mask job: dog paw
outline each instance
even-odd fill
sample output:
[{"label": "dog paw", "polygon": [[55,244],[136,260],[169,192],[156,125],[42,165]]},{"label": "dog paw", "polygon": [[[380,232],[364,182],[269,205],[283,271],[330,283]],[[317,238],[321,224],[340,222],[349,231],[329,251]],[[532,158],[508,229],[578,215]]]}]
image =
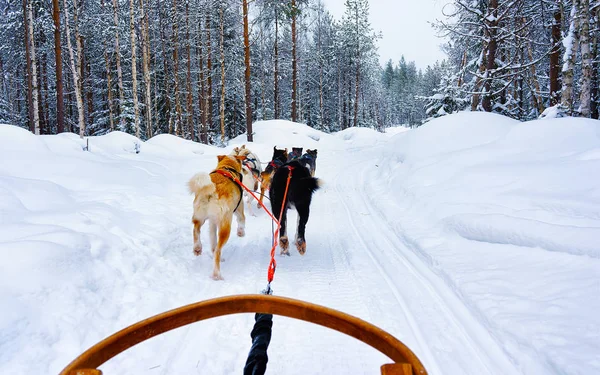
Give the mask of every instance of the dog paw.
[{"label": "dog paw", "polygon": [[240,237],[244,237],[245,235],[245,229],[243,228],[238,228],[237,231],[237,236]]},{"label": "dog paw", "polygon": [[216,281],[224,280],[223,277],[222,277],[220,272],[213,272],[213,274],[211,276],[212,279]]},{"label": "dog paw", "polygon": [[304,239],[298,238],[296,241],[296,245],[297,249],[300,254],[300,255],[304,255],[306,251],[306,243]]},{"label": "dog paw", "polygon": [[194,255],[198,256],[202,254],[202,245],[200,244],[195,244],[193,248]]},{"label": "dog paw", "polygon": [[279,241],[282,252],[285,251],[287,252],[287,250],[289,246],[289,241],[287,236],[282,236],[284,237],[280,237]]}]

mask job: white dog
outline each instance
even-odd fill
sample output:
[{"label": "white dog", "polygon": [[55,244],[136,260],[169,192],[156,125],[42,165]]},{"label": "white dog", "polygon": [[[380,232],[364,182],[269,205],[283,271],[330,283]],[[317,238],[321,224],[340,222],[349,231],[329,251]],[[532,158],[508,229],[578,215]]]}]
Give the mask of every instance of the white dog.
[{"label": "white dog", "polygon": [[[255,192],[258,191],[260,178],[262,170],[261,162],[257,155],[252,152],[243,145],[240,147],[235,147],[230,155],[237,156],[244,156],[245,158],[242,163],[242,174],[243,178],[242,183],[247,187]],[[246,198],[246,203],[248,206],[248,211],[252,216],[256,216],[252,209],[252,197],[248,192],[244,190],[244,195]]]}]

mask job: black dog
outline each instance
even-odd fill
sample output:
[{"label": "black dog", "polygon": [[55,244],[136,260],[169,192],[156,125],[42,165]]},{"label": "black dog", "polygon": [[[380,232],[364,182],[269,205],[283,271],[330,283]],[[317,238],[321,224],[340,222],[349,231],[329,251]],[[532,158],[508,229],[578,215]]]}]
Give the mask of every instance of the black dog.
[{"label": "black dog", "polygon": [[[286,232],[286,228],[287,208],[293,206],[295,207],[299,217],[295,243],[300,254],[303,255],[306,251],[305,229],[309,216],[309,211],[312,195],[319,187],[320,183],[319,179],[311,177],[309,170],[298,161],[294,160],[278,168],[272,178],[269,192],[273,216],[274,214],[277,218],[281,212],[281,225],[279,239],[281,250],[281,254],[289,255],[289,241]],[[288,176],[291,172],[291,178],[285,203],[283,202]]]},{"label": "black dog", "polygon": [[261,188],[260,203],[256,204],[259,209],[263,201],[265,190],[270,189],[271,181],[273,175],[277,169],[287,162],[288,155],[287,148],[283,149],[277,149],[275,146],[273,149],[273,155],[272,159],[267,166],[264,171],[260,173],[261,183]]},{"label": "black dog", "polygon": [[301,147],[292,147],[292,152],[288,154],[287,162],[289,162],[293,160],[299,159],[302,155],[303,148]]},{"label": "black dog", "polygon": [[308,149],[307,149],[305,154],[303,155],[297,160],[301,161],[299,162],[308,168],[312,177],[314,177],[316,169],[317,149],[312,150]]}]

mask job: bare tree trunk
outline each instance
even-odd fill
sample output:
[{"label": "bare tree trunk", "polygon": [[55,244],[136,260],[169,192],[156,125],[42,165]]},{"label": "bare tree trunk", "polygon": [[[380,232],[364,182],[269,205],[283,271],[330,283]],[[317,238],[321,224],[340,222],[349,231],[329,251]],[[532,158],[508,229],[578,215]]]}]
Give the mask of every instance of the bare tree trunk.
[{"label": "bare tree trunk", "polygon": [[86,94],[82,96],[87,99],[87,119],[86,124],[93,124],[94,118],[93,86],[91,79],[91,65],[88,58],[86,59],[85,47],[83,37],[82,40],[82,70],[81,74],[82,80],[82,94],[84,93]]},{"label": "bare tree trunk", "polygon": [[600,64],[599,57],[600,59],[600,50],[599,46],[600,40],[599,36],[600,32],[600,3],[596,7],[595,22],[596,20],[596,31],[592,40],[593,41],[592,60],[595,61],[595,69],[592,70],[592,77],[591,100],[590,111],[591,109],[591,118],[595,119],[599,119],[599,110],[598,105],[600,102],[600,92],[598,87],[600,84],[599,70]]},{"label": "bare tree trunk", "polygon": [[25,19],[25,23],[27,26],[28,40],[28,44],[30,55],[31,95],[32,99],[31,102],[33,114],[33,117],[29,120],[32,121],[33,131],[34,134],[39,135],[40,133],[39,108],[37,63],[34,40],[33,17],[33,13],[32,0],[27,1],[26,5],[27,13]]},{"label": "bare tree trunk", "polygon": [[224,143],[225,141],[225,118],[224,114],[225,110],[225,66],[224,43],[224,4],[221,4],[219,8],[220,26],[220,53],[221,75],[221,87],[220,110],[220,120],[221,138],[221,142]]},{"label": "bare tree trunk", "polygon": [[134,123],[135,135],[138,139],[140,136],[139,105],[138,102],[137,79],[137,72],[136,49],[136,38],[135,23],[134,10],[133,6],[134,4],[134,0],[130,0],[130,31],[131,47],[132,69],[132,93],[134,109]]},{"label": "bare tree trunk", "polygon": [[119,121],[121,130],[125,130],[125,118],[123,115],[125,102],[123,81],[122,72],[120,51],[119,38],[118,6],[117,0],[113,0],[113,14],[115,29],[115,52],[117,71],[117,78],[119,94]]},{"label": "bare tree trunk", "polygon": [[252,116],[251,97],[251,82],[250,59],[250,45],[249,41],[248,18],[248,0],[243,0],[244,45],[245,78],[245,104],[246,124],[247,142],[253,142]]},{"label": "bare tree trunk", "polygon": [[189,14],[189,0],[186,0],[186,36],[187,68],[187,73],[186,80],[187,84],[186,88],[187,92],[187,131],[186,138],[194,140],[195,136],[194,125],[194,119],[193,98],[192,87],[191,64],[191,42],[190,37]]},{"label": "bare tree trunk", "polygon": [[563,80],[561,105],[569,115],[573,115],[573,109],[574,105],[573,100],[574,98],[573,89],[574,69],[579,36],[579,19],[578,19],[580,4],[580,0],[574,0],[571,11],[570,25],[569,32],[567,36],[568,40],[570,40],[571,45],[566,46],[565,61],[562,72],[563,76]]},{"label": "bare tree trunk", "polygon": [[159,26],[160,32],[161,46],[163,62],[163,69],[164,73],[163,78],[163,86],[165,101],[165,107],[164,111],[167,117],[167,125],[166,129],[169,135],[173,133],[172,122],[171,108],[170,93],[169,74],[168,70],[169,66],[168,61],[165,44],[166,44],[165,28],[163,21],[162,2],[158,1]]},{"label": "bare tree trunk", "polygon": [[480,61],[477,78],[473,90],[474,92],[471,99],[471,111],[476,111],[479,105],[480,99],[480,95],[477,91],[481,88],[482,76],[486,68],[485,59],[484,57],[486,54],[488,46],[487,44],[483,46],[480,57]]},{"label": "bare tree trunk", "polygon": [[173,24],[172,28],[173,32],[173,50],[174,72],[173,71],[174,79],[174,85],[175,105],[176,115],[175,132],[178,136],[182,134],[182,112],[180,100],[179,85],[178,72],[179,74],[179,68],[178,59],[179,61],[178,51],[179,47],[178,42],[178,33],[177,10],[177,1],[173,0]]},{"label": "bare tree trunk", "polygon": [[146,131],[146,136],[148,139],[152,137],[153,133],[152,128],[152,105],[151,88],[150,65],[150,50],[149,27],[148,16],[145,10],[144,0],[140,0],[141,24],[140,31],[141,29],[142,53],[143,75],[144,79],[145,93]]},{"label": "bare tree trunk", "polygon": [[297,111],[297,65],[296,42],[296,23],[297,9],[295,0],[291,0],[292,23],[291,24],[292,50],[292,87],[291,110],[291,120],[296,123],[298,118]]},{"label": "bare tree trunk", "polygon": [[[530,71],[531,77],[533,84],[534,90],[532,93],[533,100],[539,115],[544,112],[544,105],[542,100],[540,96],[541,90],[539,82],[537,78],[536,68],[534,64],[530,64]],[[527,41],[528,47],[528,55],[529,61],[533,61],[533,53],[530,39]]]},{"label": "bare tree trunk", "polygon": [[591,109],[590,110],[591,94],[592,68],[592,63],[590,45],[589,20],[589,0],[580,0],[580,12],[579,12],[581,21],[580,42],[582,61],[582,73],[580,89],[580,104],[579,111],[582,117],[590,117]]},{"label": "bare tree trunk", "polygon": [[75,57],[71,42],[69,22],[68,21],[69,17],[68,8],[66,0],[63,0],[64,2],[65,24],[66,36],[70,59],[72,73],[73,75],[73,81],[78,113],[79,133],[80,137],[83,138],[85,133],[85,121],[82,91],[82,82],[80,74],[82,66],[82,49],[81,36],[79,35],[78,22],[78,4],[76,0],[74,0],[74,13],[75,35],[77,50],[77,67],[75,61]]},{"label": "bare tree trunk", "polygon": [[44,52],[42,62],[42,71],[43,93],[43,102],[44,124],[45,125],[43,130],[45,134],[53,134],[50,123],[49,96],[48,71],[47,53]]},{"label": "bare tree trunk", "polygon": [[108,54],[107,47],[105,43],[104,50],[104,57],[106,66],[107,80],[107,90],[108,100],[109,118],[110,130],[114,132],[114,113],[112,91],[112,79],[110,61]]},{"label": "bare tree trunk", "polygon": [[212,7],[207,9],[206,16],[206,30],[207,52],[207,91],[205,108],[206,112],[207,122],[207,126],[205,127],[207,142],[208,144],[208,132],[209,128],[212,128],[213,120],[212,118],[213,114],[212,89],[212,54],[211,29],[211,20],[210,16]]},{"label": "bare tree trunk", "polygon": [[261,119],[264,120],[266,119],[266,97],[265,95],[266,91],[265,60],[263,53],[265,49],[264,46],[264,33],[263,24],[264,23],[260,22],[260,30],[261,52],[261,67],[260,71],[261,71],[260,75],[261,87]]},{"label": "bare tree trunk", "polygon": [[279,120],[280,116],[279,93],[278,83],[279,85],[278,59],[279,59],[278,52],[278,11],[276,8],[275,15],[275,30],[274,53],[274,118]]},{"label": "bare tree trunk", "polygon": [[487,31],[489,43],[488,44],[486,63],[486,78],[484,82],[484,93],[482,101],[482,107],[487,112],[492,112],[492,98],[491,93],[492,89],[491,85],[492,81],[491,72],[496,68],[496,54],[498,46],[497,34],[498,20],[498,14],[497,10],[498,4],[498,0],[490,0],[488,5],[490,17],[486,17],[488,24]]},{"label": "bare tree trunk", "polygon": [[[108,44],[106,38],[104,38],[103,43],[103,49],[104,47],[103,55],[105,62],[106,71],[107,77],[107,98],[109,114],[109,119],[110,131],[114,131],[114,113],[112,91],[112,82],[111,67],[109,55],[108,50]],[[104,14],[105,9],[105,5],[104,0],[101,0],[101,7]]]},{"label": "bare tree trunk", "polygon": [[561,37],[561,20],[562,14],[561,10],[562,6],[562,0],[555,0],[553,10],[553,21],[551,29],[552,43],[552,49],[550,53],[550,66],[549,70],[550,90],[550,106],[557,105],[560,101],[560,63]]},{"label": "bare tree trunk", "polygon": [[199,136],[201,143],[207,144],[206,116],[205,97],[206,90],[205,87],[204,64],[203,52],[202,25],[201,15],[198,13],[198,20],[197,25],[198,29],[197,33],[198,37],[197,44],[198,68],[199,68],[198,79],[198,103],[200,118],[201,127]]},{"label": "bare tree trunk", "polygon": [[24,29],[25,48],[26,62],[26,72],[25,76],[27,81],[27,99],[28,121],[29,128],[32,133],[35,133],[34,116],[33,96],[32,73],[31,45],[30,40],[29,32],[28,11],[28,0],[23,0],[23,7]]},{"label": "bare tree trunk", "polygon": [[361,57],[360,48],[359,26],[358,19],[359,21],[358,7],[355,8],[356,26],[356,32],[357,38],[356,42],[357,48],[356,63],[355,92],[354,113],[353,126],[357,128],[358,122],[358,106],[359,98],[360,76]]},{"label": "bare tree trunk", "polygon": [[56,82],[57,106],[57,132],[60,133],[65,131],[64,120],[64,94],[63,87],[62,64],[61,34],[60,31],[60,13],[59,0],[52,0],[53,10],[54,34],[54,39]]}]

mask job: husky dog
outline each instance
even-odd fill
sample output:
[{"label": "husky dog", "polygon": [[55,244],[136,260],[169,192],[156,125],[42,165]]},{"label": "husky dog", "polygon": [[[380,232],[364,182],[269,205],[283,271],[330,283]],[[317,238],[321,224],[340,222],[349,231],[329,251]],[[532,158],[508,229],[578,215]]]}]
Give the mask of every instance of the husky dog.
[{"label": "husky dog", "polygon": [[[312,195],[320,186],[320,180],[311,176],[309,170],[297,160],[293,160],[277,169],[272,178],[269,192],[272,210],[272,212],[276,217],[282,212],[280,226],[279,240],[281,249],[281,254],[288,255],[289,242],[286,231],[287,208],[294,206],[298,214],[298,220],[295,243],[300,254],[304,255],[306,251],[305,229],[309,216],[309,211]],[[289,173],[291,176],[286,201],[284,201],[284,196]]]},{"label": "husky dog", "polygon": [[199,256],[202,252],[202,245],[200,241],[200,231],[205,221],[209,221],[210,244],[214,259],[214,267],[212,277],[215,281],[223,279],[220,272],[221,252],[222,248],[229,239],[231,228],[232,217],[235,213],[238,225],[236,234],[242,238],[245,234],[245,226],[244,205],[240,204],[242,199],[242,189],[232,178],[242,179],[242,162],[244,156],[219,155],[216,169],[209,174],[205,173],[199,173],[192,177],[188,183],[190,192],[194,194],[193,211],[192,221],[193,225],[194,255]]},{"label": "husky dog", "polygon": [[301,147],[292,147],[292,152],[288,154],[287,162],[289,162],[293,160],[295,160],[301,157],[302,155],[303,148]]},{"label": "husky dog", "polygon": [[307,149],[305,154],[302,155],[299,159],[300,163],[308,168],[312,177],[314,177],[316,169],[317,149],[312,150],[308,149]]},{"label": "husky dog", "polygon": [[[252,152],[244,145],[240,147],[235,147],[230,155],[237,156],[244,156],[245,158],[242,162],[242,173],[243,177],[242,182],[245,186],[254,191],[258,191],[259,186],[259,182],[261,178],[262,168],[260,160],[257,155]],[[250,215],[255,216],[252,210],[252,197],[248,192],[244,191],[244,194]]]},{"label": "husky dog", "polygon": [[[261,174],[261,191],[260,202],[263,203],[263,198],[265,191],[270,188],[271,179],[276,170],[287,161],[288,155],[287,148],[283,149],[278,149],[274,146],[272,159],[269,163],[265,169]],[[260,207],[260,204],[257,206]]]}]

